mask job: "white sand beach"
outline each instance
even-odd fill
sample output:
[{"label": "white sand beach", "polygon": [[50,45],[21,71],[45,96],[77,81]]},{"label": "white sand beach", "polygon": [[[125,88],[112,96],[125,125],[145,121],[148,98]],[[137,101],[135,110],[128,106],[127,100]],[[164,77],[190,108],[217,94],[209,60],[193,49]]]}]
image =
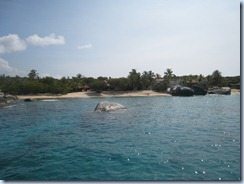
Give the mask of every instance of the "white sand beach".
[{"label": "white sand beach", "polygon": [[21,99],[33,99],[31,100],[38,99],[47,99],[66,98],[80,98],[105,97],[133,97],[152,96],[171,96],[170,94],[164,93],[155,92],[151,90],[145,90],[141,91],[135,91],[123,92],[104,91],[101,93],[97,93],[93,91],[83,92],[76,92],[70,93],[63,95],[42,94],[38,95],[18,95],[18,98]]},{"label": "white sand beach", "polygon": [[[70,93],[63,95],[42,94],[38,95],[19,95],[18,98],[23,100],[24,99],[33,99],[31,100],[40,99],[48,99],[67,98],[91,98],[96,97],[94,98],[103,97],[134,97],[153,96],[172,96],[169,94],[165,93],[155,92],[151,90],[144,90],[140,91],[130,91],[126,92],[122,91],[120,92],[108,91],[104,91],[101,93],[97,93],[93,91],[83,92],[76,92]],[[231,94],[240,94],[240,90],[236,89],[232,89],[231,92]]]}]

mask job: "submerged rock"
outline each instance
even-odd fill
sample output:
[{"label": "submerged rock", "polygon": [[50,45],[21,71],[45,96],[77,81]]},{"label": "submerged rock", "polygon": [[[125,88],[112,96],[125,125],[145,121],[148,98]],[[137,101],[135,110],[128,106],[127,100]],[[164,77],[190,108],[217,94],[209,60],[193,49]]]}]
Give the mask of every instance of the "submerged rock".
[{"label": "submerged rock", "polygon": [[126,107],[118,103],[105,101],[102,101],[98,103],[95,109],[96,112],[109,112],[114,111],[125,110],[126,108]]}]

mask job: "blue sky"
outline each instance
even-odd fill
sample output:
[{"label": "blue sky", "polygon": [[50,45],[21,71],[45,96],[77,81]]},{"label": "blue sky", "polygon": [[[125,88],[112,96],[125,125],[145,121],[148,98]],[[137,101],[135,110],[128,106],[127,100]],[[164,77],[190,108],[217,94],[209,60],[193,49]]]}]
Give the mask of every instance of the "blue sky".
[{"label": "blue sky", "polygon": [[56,77],[69,76],[75,76],[79,73],[87,77],[96,77],[100,76],[111,77],[126,77],[133,67],[140,72],[151,70],[162,75],[167,68],[171,68],[176,75],[200,74],[207,75],[217,69],[221,71],[224,76],[231,76],[240,75],[240,1],[234,0],[74,0],[70,1],[64,0],[0,0],[0,74],[25,76],[32,69],[36,69],[41,76],[52,76]]}]

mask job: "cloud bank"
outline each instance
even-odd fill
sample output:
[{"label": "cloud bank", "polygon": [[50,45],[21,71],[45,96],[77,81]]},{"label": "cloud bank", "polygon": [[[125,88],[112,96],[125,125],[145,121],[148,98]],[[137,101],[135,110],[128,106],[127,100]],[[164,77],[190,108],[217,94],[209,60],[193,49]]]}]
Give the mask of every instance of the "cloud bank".
[{"label": "cloud bank", "polygon": [[87,44],[78,46],[77,45],[77,49],[81,50],[84,49],[88,49],[92,48],[92,44]]},{"label": "cloud bank", "polygon": [[65,44],[65,40],[63,36],[57,36],[53,33],[48,36],[42,37],[41,37],[36,34],[30,36],[24,40],[20,38],[17,34],[8,34],[10,35],[0,37],[0,54],[11,53],[21,51],[23,51],[27,49],[28,44],[31,45],[40,46],[59,45],[63,45]]},{"label": "cloud bank", "polygon": [[26,74],[26,72],[18,70],[18,69],[11,67],[7,61],[1,58],[0,59],[0,75],[4,74],[6,75],[13,76],[17,75],[21,76],[25,76]]},{"label": "cloud bank", "polygon": [[9,35],[1,37],[0,38],[0,54],[9,53],[20,51],[26,50],[27,46],[24,40],[21,40],[17,34],[9,34]]},{"label": "cloud bank", "polygon": [[[57,36],[53,33],[48,36],[42,37],[41,37],[36,34],[30,36],[25,39],[21,39],[17,34],[11,34],[4,36],[0,37],[0,54],[12,53],[15,52],[22,51],[26,50],[28,45],[40,46],[59,45],[63,45],[65,44],[65,40],[63,36]],[[0,59],[0,75],[4,74],[9,76],[13,76],[17,75],[21,76],[25,76],[27,73],[16,68],[10,67],[9,62],[1,58]]]},{"label": "cloud bank", "polygon": [[29,36],[26,40],[29,44],[37,46],[41,46],[58,45],[63,45],[65,44],[65,40],[63,36],[57,36],[53,33],[48,36],[42,37],[41,37],[36,34]]}]

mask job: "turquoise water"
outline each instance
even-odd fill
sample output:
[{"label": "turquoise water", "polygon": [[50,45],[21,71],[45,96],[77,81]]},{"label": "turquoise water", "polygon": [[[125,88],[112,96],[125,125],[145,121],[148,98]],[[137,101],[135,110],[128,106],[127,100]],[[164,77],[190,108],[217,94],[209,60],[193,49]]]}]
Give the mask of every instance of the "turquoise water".
[{"label": "turquoise water", "polygon": [[[28,103],[21,102],[14,106],[0,109],[0,127],[1,131],[0,138],[0,179],[5,180],[241,180],[240,169],[240,95],[221,96],[217,95],[208,95],[195,97],[152,97],[88,99],[63,99],[47,101],[36,101]],[[101,99],[120,103],[127,107],[127,111],[112,113],[100,113],[92,111]]]}]

